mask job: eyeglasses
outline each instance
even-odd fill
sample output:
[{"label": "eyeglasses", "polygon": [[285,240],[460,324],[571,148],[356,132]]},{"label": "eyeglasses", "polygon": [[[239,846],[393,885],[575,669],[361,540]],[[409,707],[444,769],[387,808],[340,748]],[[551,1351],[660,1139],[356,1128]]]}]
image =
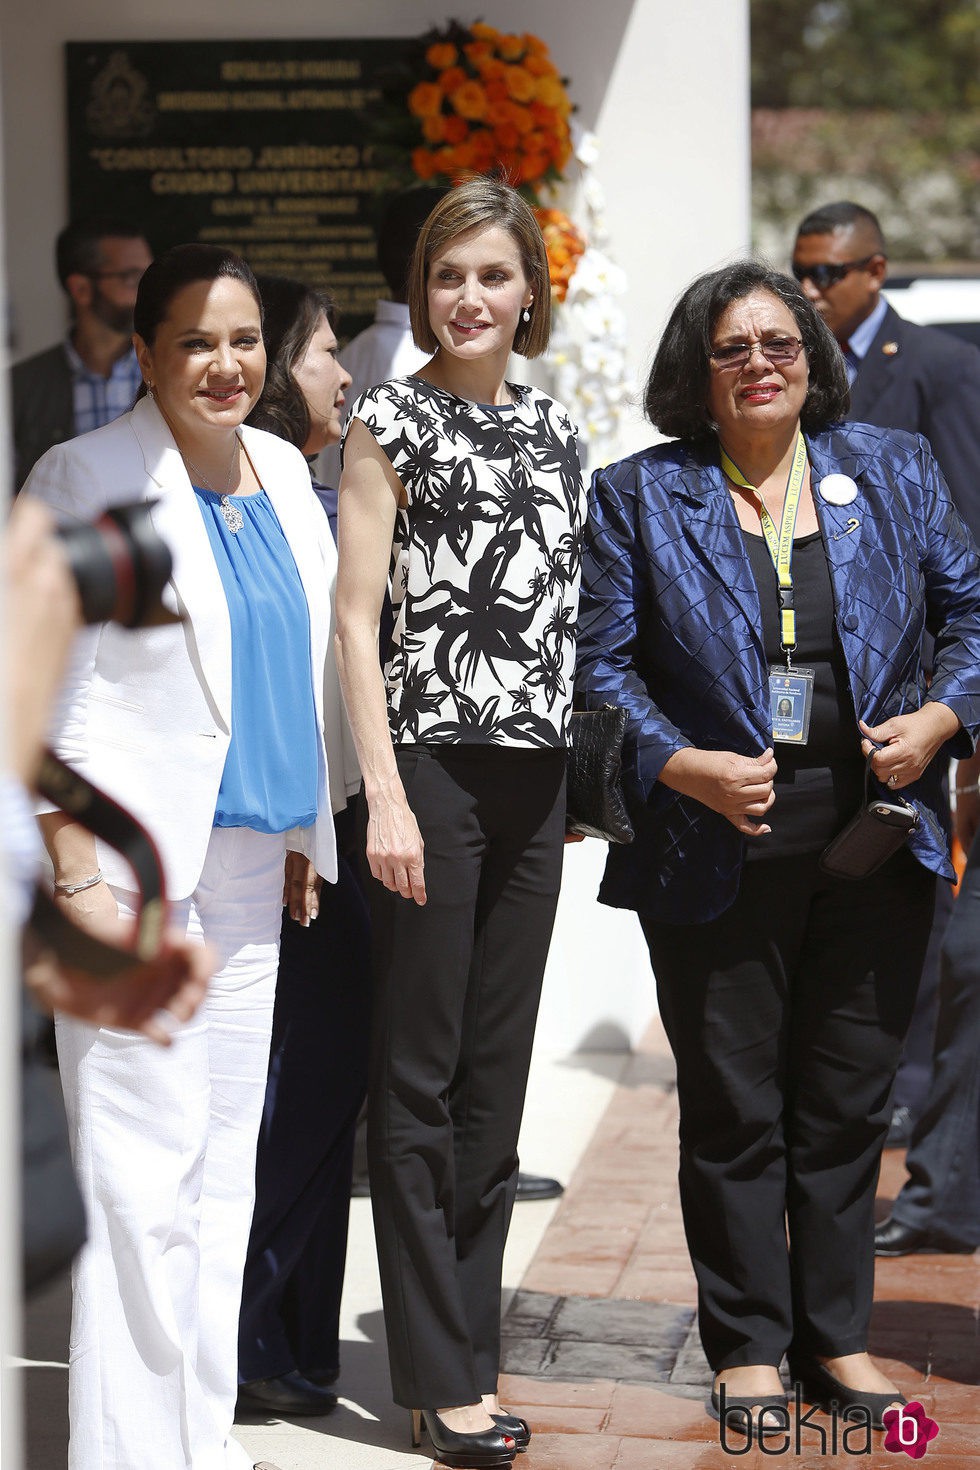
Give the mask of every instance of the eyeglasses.
[{"label": "eyeglasses", "polygon": [[791,267],[793,275],[800,284],[809,278],[818,291],[823,291],[843,280],[851,271],[863,268],[868,265],[878,251],[860,260],[838,263],[821,263],[805,266],[793,261]]},{"label": "eyeglasses", "polygon": [[803,340],[784,336],[775,336],[764,340],[736,343],[710,350],[709,357],[716,369],[724,371],[744,368],[749,363],[754,353],[758,351],[772,367],[790,366],[797,360],[803,348]]},{"label": "eyeglasses", "polygon": [[133,267],[125,269],[115,270],[94,271],[87,273],[90,279],[100,280],[107,279],[114,279],[119,280],[130,286],[138,285],[145,271],[145,267]]}]

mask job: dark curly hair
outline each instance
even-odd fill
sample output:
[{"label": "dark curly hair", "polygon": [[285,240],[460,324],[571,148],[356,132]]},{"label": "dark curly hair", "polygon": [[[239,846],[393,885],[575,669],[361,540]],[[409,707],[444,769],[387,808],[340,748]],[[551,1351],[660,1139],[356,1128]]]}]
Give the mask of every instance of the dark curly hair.
[{"label": "dark curly hair", "polygon": [[685,439],[701,439],[715,432],[708,406],[712,333],[721,314],[730,304],[758,291],[767,291],[779,299],[795,317],[806,355],[810,383],[800,416],[803,431],[816,432],[845,417],[849,407],[849,389],[843,356],[832,334],[794,279],[758,262],[742,260],[697,278],[680,297],[665,328],[646,384],[644,406],[651,424],[667,437]]},{"label": "dark curly hair", "polygon": [[335,302],[326,292],[286,277],[260,274],[257,280],[263,311],[263,336],[266,349],[267,365],[264,389],[246,421],[249,425],[274,433],[302,450],[310,435],[310,418],[304,395],[292,376],[292,370],[305,351],[323,316],[335,330],[339,319]]}]

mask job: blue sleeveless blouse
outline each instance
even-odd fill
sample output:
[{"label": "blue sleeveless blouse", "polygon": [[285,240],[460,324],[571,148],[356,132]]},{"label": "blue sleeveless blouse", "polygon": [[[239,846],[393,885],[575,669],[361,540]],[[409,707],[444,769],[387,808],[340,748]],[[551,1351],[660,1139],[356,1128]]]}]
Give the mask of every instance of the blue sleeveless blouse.
[{"label": "blue sleeveless blouse", "polygon": [[195,491],[227,600],[232,633],[232,731],[213,822],[220,827],[246,827],[269,834],[313,824],[317,806],[317,736],[310,656],[309,607],[296,564],[267,493],[229,498],[244,520],[241,529],[232,533],[221,514],[221,495],[196,485]]}]

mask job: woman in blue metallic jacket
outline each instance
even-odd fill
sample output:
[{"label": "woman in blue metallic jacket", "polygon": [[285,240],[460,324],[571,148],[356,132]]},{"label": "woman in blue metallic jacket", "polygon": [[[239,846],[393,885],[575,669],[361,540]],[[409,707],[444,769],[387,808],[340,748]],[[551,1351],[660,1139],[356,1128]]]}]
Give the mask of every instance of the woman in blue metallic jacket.
[{"label": "woman in blue metallic jacket", "polygon": [[[661,1012],[679,1068],[681,1205],[699,1292],[700,1331],[714,1376],[710,1411],[748,1434],[785,1429],[785,1397],[778,1369],[785,1352],[803,1396],[881,1428],[885,1411],[905,1400],[866,1354],[873,1281],[873,1203],[892,1083],[928,937],[937,876],[952,879],[940,778],[944,757],[970,755],[980,720],[980,564],[924,439],[841,421],[849,403],[844,362],[833,339],[794,281],[760,265],[742,261],[700,278],[683,294],[668,324],[647,384],[646,412],[657,429],[674,438],[613,465],[594,477],[583,577],[578,683],[586,705],[623,704],[629,712],[625,773],[637,840],[610,852],[599,899],[638,911],[656,975]],[[909,842],[871,876],[850,882],[823,872],[819,855],[862,803],[865,756],[872,755],[873,784],[908,799],[920,817]],[[919,653],[926,627],[936,636],[935,668],[927,690]]]}]

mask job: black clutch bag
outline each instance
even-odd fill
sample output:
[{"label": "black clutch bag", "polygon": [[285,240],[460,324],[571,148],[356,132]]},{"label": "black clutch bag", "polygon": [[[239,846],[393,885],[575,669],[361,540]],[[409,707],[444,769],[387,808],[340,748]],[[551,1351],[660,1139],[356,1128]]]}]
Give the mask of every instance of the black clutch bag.
[{"label": "black clutch bag", "polygon": [[864,804],[845,827],[824,850],[819,861],[820,868],[831,876],[856,880],[868,877],[905,844],[909,836],[918,826],[919,818],[917,811],[901,797],[868,799],[873,751],[867,760],[865,774]]},{"label": "black clutch bag", "polygon": [[628,843],[633,840],[634,832],[626,807],[621,784],[622,747],[627,721],[626,709],[608,706],[599,710],[572,712],[569,723],[567,762],[567,830],[580,835],[596,837],[607,842]]}]

